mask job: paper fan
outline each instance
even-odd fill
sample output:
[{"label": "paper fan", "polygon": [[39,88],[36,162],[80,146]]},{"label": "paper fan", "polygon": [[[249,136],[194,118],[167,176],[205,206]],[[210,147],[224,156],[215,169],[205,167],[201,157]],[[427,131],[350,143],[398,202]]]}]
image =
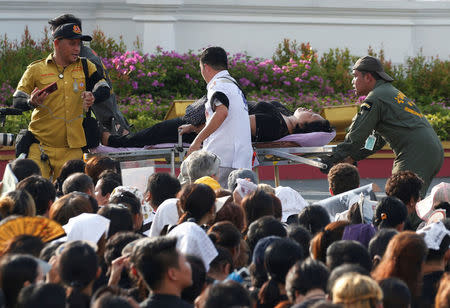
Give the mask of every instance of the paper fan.
[{"label": "paper fan", "polygon": [[38,237],[44,242],[47,242],[62,236],[65,235],[65,232],[61,225],[54,221],[50,219],[43,217],[20,217],[8,221],[1,225],[0,226],[0,250],[4,250],[7,242],[13,238],[20,235],[30,235]]}]

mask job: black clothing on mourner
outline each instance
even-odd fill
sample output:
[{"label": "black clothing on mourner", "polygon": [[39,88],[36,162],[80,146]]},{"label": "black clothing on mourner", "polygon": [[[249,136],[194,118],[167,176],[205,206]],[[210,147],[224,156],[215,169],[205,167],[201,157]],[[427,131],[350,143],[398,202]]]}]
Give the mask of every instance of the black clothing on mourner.
[{"label": "black clothing on mourner", "polygon": [[444,273],[444,271],[437,271],[429,273],[423,276],[423,281],[421,299],[422,297],[421,306],[423,308],[430,308],[434,307],[436,294],[439,287],[439,283]]},{"label": "black clothing on mourner", "polygon": [[153,294],[149,296],[150,297],[140,304],[140,308],[193,308],[193,305],[190,304],[181,299],[181,298],[174,295],[160,294]]}]

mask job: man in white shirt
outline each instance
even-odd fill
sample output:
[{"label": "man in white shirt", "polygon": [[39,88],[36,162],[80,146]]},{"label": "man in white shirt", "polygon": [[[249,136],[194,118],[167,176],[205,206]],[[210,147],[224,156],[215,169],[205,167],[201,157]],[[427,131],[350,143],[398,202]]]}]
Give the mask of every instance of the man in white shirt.
[{"label": "man in white shirt", "polygon": [[251,169],[252,165],[252,153],[251,136],[247,102],[242,91],[234,78],[229,75],[228,68],[227,54],[224,49],[220,47],[209,47],[203,51],[200,57],[200,67],[202,75],[207,84],[207,96],[208,100],[205,106],[206,119],[206,123],[197,136],[189,148],[189,153],[200,149],[203,142],[203,149],[211,152],[217,155],[221,159],[220,167],[219,182],[222,187],[227,187],[228,174],[233,170],[241,168]]}]

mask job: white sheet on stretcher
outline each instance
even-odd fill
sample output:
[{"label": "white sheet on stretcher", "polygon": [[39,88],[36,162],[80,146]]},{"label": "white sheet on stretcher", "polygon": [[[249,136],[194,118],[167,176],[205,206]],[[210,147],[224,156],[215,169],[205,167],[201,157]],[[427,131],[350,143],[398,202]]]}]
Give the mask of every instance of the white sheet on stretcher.
[{"label": "white sheet on stretcher", "polygon": [[[291,134],[272,142],[293,142],[303,147],[312,147],[323,146],[329,143],[335,137],[336,133],[335,131],[330,133],[326,132],[318,132],[299,134]],[[174,143],[163,143],[165,144],[160,144],[148,146],[140,148],[117,148],[101,145],[96,148],[88,150],[92,153],[101,153],[122,152],[144,150],[154,149],[169,148],[178,145]],[[191,145],[187,143],[183,143],[183,147],[188,147]]]}]

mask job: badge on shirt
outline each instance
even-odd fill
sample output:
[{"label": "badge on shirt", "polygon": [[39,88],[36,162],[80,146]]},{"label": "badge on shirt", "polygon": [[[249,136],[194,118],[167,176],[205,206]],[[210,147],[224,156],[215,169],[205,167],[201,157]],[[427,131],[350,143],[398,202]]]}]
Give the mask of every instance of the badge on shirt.
[{"label": "badge on shirt", "polygon": [[371,135],[366,139],[364,148],[371,151],[374,149],[375,141],[376,143],[376,138],[373,131]]}]

